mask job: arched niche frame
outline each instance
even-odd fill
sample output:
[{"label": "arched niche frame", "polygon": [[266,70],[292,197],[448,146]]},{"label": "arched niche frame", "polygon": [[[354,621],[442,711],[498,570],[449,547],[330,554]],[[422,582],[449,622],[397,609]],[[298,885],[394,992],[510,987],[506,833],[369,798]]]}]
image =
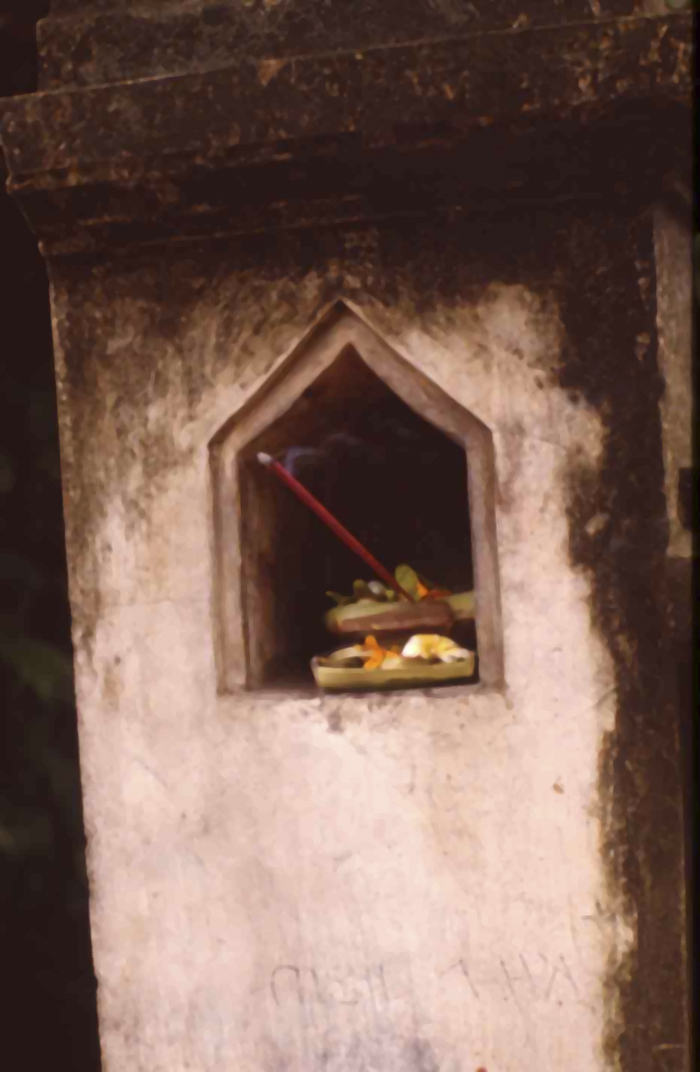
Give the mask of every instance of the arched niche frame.
[{"label": "arched niche frame", "polygon": [[[406,360],[344,303],[338,302],[313,328],[250,399],[225,424],[210,442],[215,590],[216,642],[220,693],[284,684],[269,677],[270,656],[285,642],[279,630],[291,628],[280,613],[280,572],[270,565],[288,551],[276,479],[254,460],[258,449],[274,454],[288,444],[294,421],[300,421],[299,407],[316,383],[336,370],[335,405],[342,404],[344,361],[358,362],[424,421],[465,451],[473,581],[476,595],[476,633],[479,656],[479,685],[499,688],[503,682],[503,653],[495,519],[495,473],[493,439],[488,427]],[[295,583],[295,563],[291,559],[285,566],[289,584]],[[303,402],[301,420],[322,420],[322,415],[308,408],[304,417]]]}]

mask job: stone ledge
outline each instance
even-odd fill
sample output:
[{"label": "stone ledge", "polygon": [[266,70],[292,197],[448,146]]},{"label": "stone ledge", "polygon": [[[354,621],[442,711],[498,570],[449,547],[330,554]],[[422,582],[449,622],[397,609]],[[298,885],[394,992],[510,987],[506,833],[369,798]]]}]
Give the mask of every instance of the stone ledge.
[{"label": "stone ledge", "polygon": [[202,237],[231,237],[322,227],[446,215],[454,221],[466,215],[518,211],[551,211],[567,203],[590,209],[614,198],[621,211],[635,210],[658,197],[666,175],[675,162],[671,150],[691,136],[689,111],[679,107],[645,115],[613,114],[593,125],[541,122],[534,127],[494,126],[459,137],[436,133],[419,147],[363,149],[361,141],[334,139],[322,154],[317,146],[295,147],[297,153],[259,160],[220,159],[217,164],[168,161],[168,170],[158,170],[159,163],[144,161],[143,181],[107,182],[44,189],[27,187],[15,193],[41,239],[42,252],[55,256],[113,247],[195,241]]},{"label": "stone ledge", "polygon": [[72,90],[58,90],[9,99],[4,104],[3,139],[13,175],[64,169],[74,178],[88,165],[109,161],[124,169],[131,158],[178,153],[207,156],[245,144],[264,144],[359,131],[377,143],[394,142],[397,127],[444,122],[467,126],[529,114],[563,115],[608,101],[665,95],[685,99],[690,91],[691,17],[674,15],[572,27],[559,27],[405,45],[277,60],[247,61],[211,72],[146,79]]},{"label": "stone ledge", "polygon": [[[361,162],[381,150],[426,155],[462,145],[461,175],[436,182],[441,201],[468,202],[476,188],[502,196],[511,186],[526,186],[517,158],[499,162],[498,134],[488,164],[464,145],[468,134],[474,147],[487,145],[488,127],[546,124],[598,119],[621,109],[642,115],[669,101],[690,100],[691,17],[678,15],[528,31],[451,40],[275,61],[248,61],[217,71],[42,93],[5,100],[1,130],[10,177],[9,188],[21,201],[47,252],[71,252],[110,242],[261,230],[367,217],[367,212],[390,211],[396,177],[368,196],[374,172]],[[433,199],[436,181],[424,184],[416,161],[416,199],[423,207]],[[132,222],[142,221],[150,233],[130,234]],[[465,175],[478,171],[477,183]]]},{"label": "stone ledge", "polygon": [[541,0],[531,4],[520,0],[440,0],[363,0],[362,4],[329,3],[325,0],[259,0],[206,0],[165,2],[161,0],[125,5],[91,3],[88,7],[53,2],[51,16],[39,23],[40,87],[44,89],[95,84],[211,69],[249,58],[282,57],[347,49],[356,50],[379,44],[385,46],[441,37],[499,31],[515,28],[581,23],[637,15],[649,9],[648,0]]}]

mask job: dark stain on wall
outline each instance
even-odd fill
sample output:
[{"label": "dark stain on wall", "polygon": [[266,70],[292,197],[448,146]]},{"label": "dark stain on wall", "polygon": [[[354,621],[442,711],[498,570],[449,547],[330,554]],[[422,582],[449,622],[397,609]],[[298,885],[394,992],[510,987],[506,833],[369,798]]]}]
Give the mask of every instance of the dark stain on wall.
[{"label": "dark stain on wall", "polygon": [[562,389],[576,391],[599,412],[604,428],[604,455],[597,471],[573,458],[567,475],[571,562],[587,571],[593,583],[591,617],[614,660],[617,710],[615,729],[607,734],[601,754],[600,789],[603,802],[604,853],[610,889],[625,917],[636,926],[636,940],[624,963],[611,968],[608,1053],[616,1052],[625,1071],[685,1068],[685,967],[683,957],[683,864],[677,712],[669,682],[670,653],[666,611],[665,551],[668,537],[659,406],[663,383],[657,367],[654,315],[655,280],[650,218],[628,219],[608,218],[599,230],[572,230],[572,274],[562,287],[562,312],[570,345],[561,377]]}]

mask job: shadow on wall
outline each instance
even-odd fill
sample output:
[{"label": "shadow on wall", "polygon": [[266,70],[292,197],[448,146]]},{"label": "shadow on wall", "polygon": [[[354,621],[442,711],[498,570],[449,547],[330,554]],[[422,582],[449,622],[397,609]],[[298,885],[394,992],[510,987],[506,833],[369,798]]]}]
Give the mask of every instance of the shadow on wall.
[{"label": "shadow on wall", "polygon": [[[0,520],[0,938],[3,980],[1,1065],[13,1072],[33,1072],[59,1064],[76,1072],[98,1072],[101,1063],[97,1028],[96,987],[92,966],[72,666],[47,274],[34,238],[5,188],[5,170],[0,156]],[[47,5],[20,0],[0,6],[0,97],[34,90],[36,82],[36,51],[33,20],[46,13]]]}]

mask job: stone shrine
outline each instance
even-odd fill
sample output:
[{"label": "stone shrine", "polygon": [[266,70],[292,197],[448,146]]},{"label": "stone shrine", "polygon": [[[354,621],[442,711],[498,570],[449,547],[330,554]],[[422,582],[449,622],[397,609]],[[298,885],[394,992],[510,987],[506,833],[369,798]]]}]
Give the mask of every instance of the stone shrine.
[{"label": "stone shrine", "polygon": [[[40,90],[5,101],[1,132],[11,190],[34,229],[50,270],[95,963],[105,1072],[673,1072],[689,1069],[683,823],[682,705],[676,681],[692,541],[678,486],[690,464],[690,219],[684,200],[690,159],[691,13],[635,0],[412,0],[333,0],[56,1],[39,27]],[[326,594],[373,578],[254,463],[257,450],[283,461],[393,568],[407,561],[439,584],[474,591],[475,679],[442,687],[327,693],[314,683],[309,659],[322,652]]]}]

